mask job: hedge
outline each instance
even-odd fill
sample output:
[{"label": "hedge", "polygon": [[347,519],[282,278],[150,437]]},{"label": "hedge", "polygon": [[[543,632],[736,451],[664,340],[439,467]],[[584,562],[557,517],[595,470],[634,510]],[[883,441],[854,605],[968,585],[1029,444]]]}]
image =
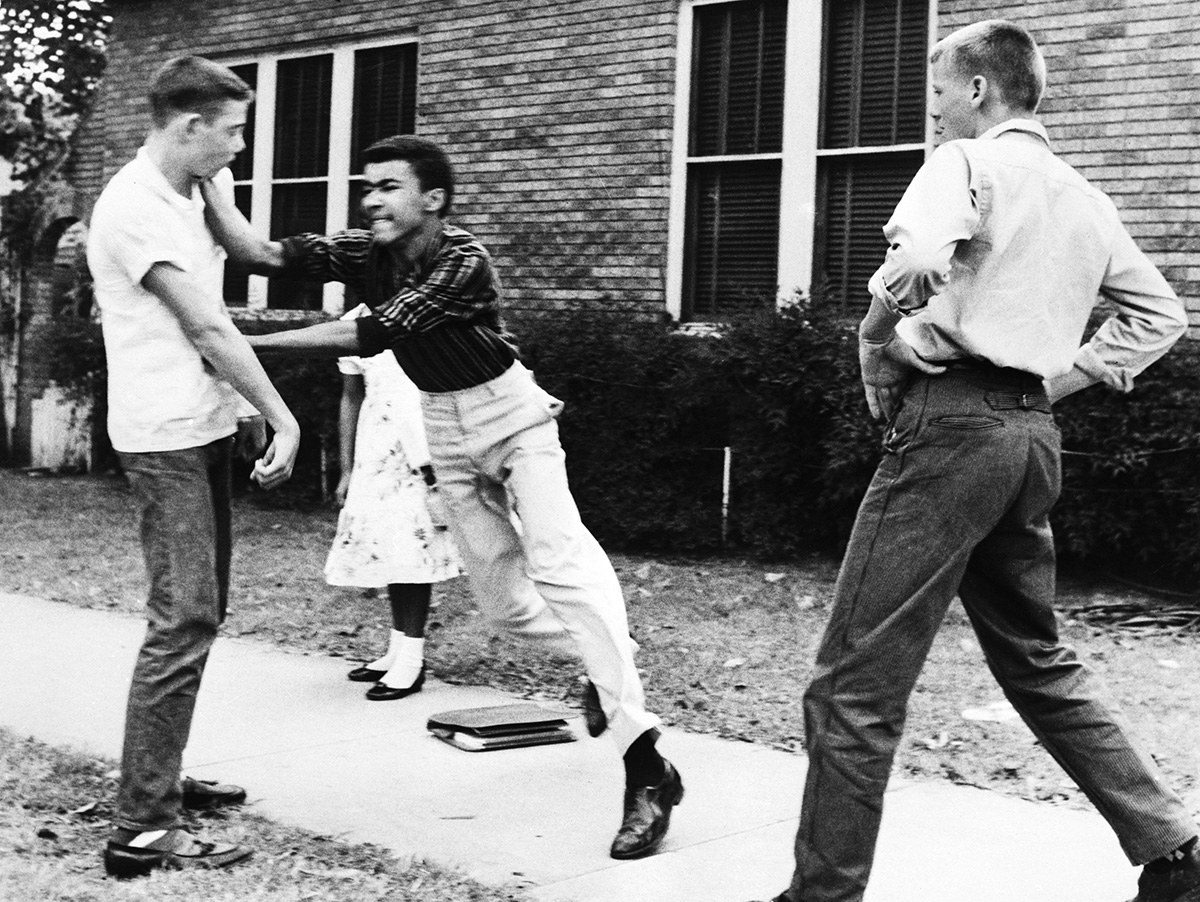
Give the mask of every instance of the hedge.
[{"label": "hedge", "polygon": [[[853,325],[835,305],[807,302],[732,322],[717,335],[682,334],[667,323],[627,323],[575,314],[519,323],[523,355],[543,385],[567,403],[559,422],[571,483],[585,521],[607,548],[693,555],[726,550],[772,560],[817,550],[839,553],[878,457],[880,429],[868,419],[859,381]],[[1060,552],[1071,560],[1129,569],[1150,580],[1192,586],[1200,580],[1200,392],[1196,376],[1200,362],[1186,345],[1150,369],[1127,396],[1096,386],[1061,402],[1057,411],[1064,442],[1064,490],[1052,517]],[[293,485],[268,503],[318,503],[321,448],[334,449],[340,378],[332,361],[266,357],[268,372],[301,422],[304,439]],[[61,330],[63,377],[78,377],[82,363],[96,360],[94,325]],[[722,482],[726,447],[731,461],[728,516],[722,525]],[[242,328],[278,328],[265,320]]]},{"label": "hedge", "polygon": [[[786,557],[817,549],[838,553],[845,544],[859,502],[879,456],[880,429],[869,421],[859,381],[854,329],[833,305],[812,302],[731,323],[719,338],[678,335],[661,326],[629,326],[618,330],[584,319],[535,324],[525,339],[541,382],[568,402],[560,423],[572,482],[585,519],[609,547],[690,553],[712,551],[721,543],[718,453],[697,449],[731,447],[732,471],[728,529],[731,549],[766,558]],[[1097,385],[1059,403],[1056,413],[1063,433],[1063,492],[1052,518],[1060,553],[1069,560],[1130,572],[1159,584],[1195,586],[1200,577],[1200,361],[1187,341],[1141,376],[1128,396]]]}]

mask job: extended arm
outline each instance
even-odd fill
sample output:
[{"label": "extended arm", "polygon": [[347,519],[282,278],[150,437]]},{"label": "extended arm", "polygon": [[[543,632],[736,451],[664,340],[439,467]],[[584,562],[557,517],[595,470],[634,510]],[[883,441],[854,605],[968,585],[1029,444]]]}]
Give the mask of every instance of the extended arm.
[{"label": "extended arm", "polygon": [[262,459],[255,466],[255,477],[264,487],[271,488],[290,477],[298,445],[300,430],[297,422],[270,381],[249,345],[230,320],[215,308],[195,302],[203,290],[188,273],[168,263],[156,263],[141,280],[145,288],[161,299],[177,318],[184,332],[215,371],[258,409],[274,429],[275,437]]},{"label": "extended arm", "polygon": [[257,234],[233,202],[232,198],[217,189],[209,178],[200,182],[201,189],[205,202],[206,221],[215,238],[224,247],[230,258],[258,274],[271,275],[282,271],[284,264],[283,246],[280,242],[270,240]]},{"label": "extended arm", "polygon": [[360,349],[359,330],[355,320],[335,320],[310,326],[258,335],[247,336],[250,346],[256,350],[269,350],[298,353],[320,356],[341,356],[358,353]]}]

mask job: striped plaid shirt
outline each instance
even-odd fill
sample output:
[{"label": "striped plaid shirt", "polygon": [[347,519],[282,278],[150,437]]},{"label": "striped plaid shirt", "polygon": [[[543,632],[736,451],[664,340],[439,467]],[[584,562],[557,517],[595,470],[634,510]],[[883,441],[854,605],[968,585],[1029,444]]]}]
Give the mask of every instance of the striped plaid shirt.
[{"label": "striped plaid shirt", "polygon": [[472,234],[446,224],[440,237],[411,269],[373,242],[370,230],[349,229],[326,236],[308,233],[282,240],[286,273],[318,281],[343,281],[373,313],[357,320],[360,355],[369,356],[391,348],[404,371],[423,392],[447,392],[476,386],[502,375],[516,359],[516,348],[501,322],[499,284],[488,252]]}]

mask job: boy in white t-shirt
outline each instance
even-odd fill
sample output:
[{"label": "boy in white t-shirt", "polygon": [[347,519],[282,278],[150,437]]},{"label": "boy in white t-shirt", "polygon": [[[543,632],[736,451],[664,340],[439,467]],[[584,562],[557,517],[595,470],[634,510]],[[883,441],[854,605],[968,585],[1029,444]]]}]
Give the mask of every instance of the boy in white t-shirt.
[{"label": "boy in white t-shirt", "polygon": [[[95,204],[87,253],[102,321],[108,368],[108,429],[140,510],[143,549],[150,580],[147,633],[135,667],[129,699],[114,833],[105,850],[105,869],[116,876],[137,876],[160,866],[219,866],[245,859],[251,850],[237,845],[201,843],[180,826],[181,806],[204,807],[243,801],[244,789],[180,777],[181,760],[205,663],[226,608],[230,557],[230,463],[234,446],[250,460],[266,446],[265,419],[274,429],[274,439],[254,468],[254,479],[269,489],[289,478],[299,442],[299,426],[227,313],[222,296],[222,252],[204,223],[204,204],[195,183],[224,169],[244,145],[242,133],[253,91],[229,69],[196,56],[171,59],[152,79],[149,96],[154,123],[139,154],[113,177]],[[233,193],[227,170],[221,189]]]}]

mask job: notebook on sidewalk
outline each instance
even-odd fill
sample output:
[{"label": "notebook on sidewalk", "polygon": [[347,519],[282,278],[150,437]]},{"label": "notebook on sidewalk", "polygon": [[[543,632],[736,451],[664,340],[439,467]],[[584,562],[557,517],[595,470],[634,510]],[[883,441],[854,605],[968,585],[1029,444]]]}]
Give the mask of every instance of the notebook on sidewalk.
[{"label": "notebook on sidewalk", "polygon": [[485,751],[574,741],[576,737],[567,724],[568,713],[528,702],[455,710],[431,715],[426,726],[434,736],[456,747],[469,751]]}]

